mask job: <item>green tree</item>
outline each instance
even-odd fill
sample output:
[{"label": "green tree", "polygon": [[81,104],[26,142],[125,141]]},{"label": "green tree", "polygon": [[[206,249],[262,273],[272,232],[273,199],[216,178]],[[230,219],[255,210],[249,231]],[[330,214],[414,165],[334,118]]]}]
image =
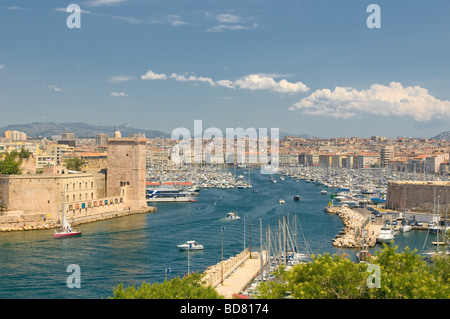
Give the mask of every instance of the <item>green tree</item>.
[{"label": "green tree", "polygon": [[[290,292],[292,297],[298,299],[344,299],[367,298],[367,288],[365,284],[368,274],[366,271],[367,265],[363,263],[355,263],[351,261],[344,255],[336,255],[332,256],[328,253],[323,255],[312,256],[312,262],[295,265],[290,271],[281,273],[277,284],[265,283],[261,288],[261,298],[279,298],[281,294]],[[285,292],[281,286],[285,284]]]},{"label": "green tree", "polygon": [[21,163],[21,160],[17,161],[16,162],[16,158],[18,153],[19,152],[13,151],[9,153],[6,153],[6,155],[4,159],[0,161],[0,174],[22,174],[20,167]]},{"label": "green tree", "polygon": [[402,254],[396,252],[398,247],[385,244],[383,250],[375,254],[374,263],[380,265],[381,283],[380,289],[372,289],[370,292],[370,298],[397,299],[435,299],[450,298],[450,288],[449,284],[442,275],[439,265],[435,264],[432,266],[427,263],[421,255],[417,254],[417,250],[411,251],[407,246]]},{"label": "green tree", "polygon": [[350,260],[344,255],[332,255],[328,254],[313,256],[311,262],[296,265],[289,271],[282,270],[275,272],[275,281],[261,283],[258,288],[259,298],[282,298],[289,294],[292,298],[313,299],[360,299],[364,298],[379,299],[408,299],[412,298],[427,299],[450,299],[449,267],[449,255],[441,254],[434,258],[432,263],[428,264],[416,250],[412,251],[407,247],[401,254],[397,252],[397,247],[385,245],[383,250],[379,251],[371,258],[370,263],[379,267],[380,286],[372,288],[368,286],[368,280],[371,274],[367,272],[369,263],[357,263]]},{"label": "green tree", "polygon": [[77,171],[81,171],[82,166],[86,163],[80,158],[68,158],[63,161],[63,164],[67,169]]},{"label": "green tree", "polygon": [[19,158],[23,159],[27,159],[33,154],[29,151],[27,149],[26,151],[23,147],[20,152],[18,154]]},{"label": "green tree", "polygon": [[202,275],[198,273],[194,273],[182,278],[177,277],[168,281],[166,280],[162,283],[147,283],[144,281],[140,287],[130,286],[124,289],[122,283],[119,284],[114,291],[112,299],[222,299],[223,297],[218,294],[212,286],[204,286],[202,282]]}]

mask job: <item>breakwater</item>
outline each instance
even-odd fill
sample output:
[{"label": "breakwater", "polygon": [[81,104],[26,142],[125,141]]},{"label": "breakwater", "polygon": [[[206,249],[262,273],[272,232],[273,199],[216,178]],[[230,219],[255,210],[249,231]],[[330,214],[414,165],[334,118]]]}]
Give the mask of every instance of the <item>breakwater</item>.
[{"label": "breakwater", "polygon": [[367,235],[366,244],[369,248],[375,246],[377,237],[382,226],[380,223],[371,222],[369,217],[365,214],[359,211],[351,209],[347,207],[326,207],[324,212],[335,214],[339,216],[343,222],[344,226],[339,235],[336,235],[336,238],[332,239],[333,246],[337,247],[354,248],[359,248],[362,246],[361,233],[361,229],[367,229]]}]

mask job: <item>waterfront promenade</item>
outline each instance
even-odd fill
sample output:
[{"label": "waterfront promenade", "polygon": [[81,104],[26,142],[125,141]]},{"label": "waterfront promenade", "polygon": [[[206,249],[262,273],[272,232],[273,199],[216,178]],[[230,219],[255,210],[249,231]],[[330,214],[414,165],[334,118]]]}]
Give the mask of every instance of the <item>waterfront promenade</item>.
[{"label": "waterfront promenade", "polygon": [[[260,273],[261,267],[260,252],[252,252],[251,257],[247,249],[239,254],[224,261],[222,266],[222,262],[210,267],[204,272],[206,284],[214,287],[218,293],[228,299],[233,298],[233,295],[238,294],[244,290],[256,277]],[[263,250],[263,263],[265,266],[266,260],[266,254]],[[222,274],[222,268],[223,270],[223,277]]]}]

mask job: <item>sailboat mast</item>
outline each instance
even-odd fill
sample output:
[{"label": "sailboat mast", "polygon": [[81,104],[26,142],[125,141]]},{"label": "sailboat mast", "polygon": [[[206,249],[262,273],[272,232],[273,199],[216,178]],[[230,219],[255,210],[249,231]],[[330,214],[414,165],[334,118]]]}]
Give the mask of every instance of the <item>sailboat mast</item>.
[{"label": "sailboat mast", "polygon": [[262,282],[263,280],[263,272],[264,274],[263,267],[263,253],[262,246],[263,248],[262,241],[262,220],[260,217],[260,270],[260,278]]}]

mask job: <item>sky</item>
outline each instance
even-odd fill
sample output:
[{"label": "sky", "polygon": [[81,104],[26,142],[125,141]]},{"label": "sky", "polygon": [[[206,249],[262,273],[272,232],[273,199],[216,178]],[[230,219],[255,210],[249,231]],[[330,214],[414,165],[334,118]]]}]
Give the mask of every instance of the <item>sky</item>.
[{"label": "sky", "polygon": [[[225,132],[225,128],[278,128],[281,132],[322,137],[431,137],[450,129],[450,2],[446,0],[421,1],[343,0],[226,0],[118,0],[42,1],[0,0],[0,126],[37,122],[82,122],[99,125],[128,124],[133,127],[170,133],[180,126],[194,131],[194,120],[202,120],[203,129],[217,127]],[[67,7],[76,4],[81,10],[78,20]],[[377,10],[367,10],[370,4],[379,5]],[[379,27],[370,28],[377,21]],[[79,22],[79,27],[70,27]]]}]

